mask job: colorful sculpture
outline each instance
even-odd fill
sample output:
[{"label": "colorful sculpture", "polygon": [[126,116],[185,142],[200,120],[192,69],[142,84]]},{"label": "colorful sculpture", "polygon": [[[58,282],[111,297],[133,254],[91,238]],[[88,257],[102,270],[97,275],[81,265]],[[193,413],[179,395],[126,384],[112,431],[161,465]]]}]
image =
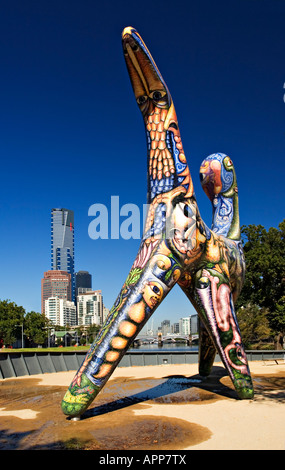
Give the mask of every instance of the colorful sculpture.
[{"label": "colorful sculpture", "polygon": [[203,377],[210,374],[217,350],[240,398],[253,398],[253,388],[247,361],[235,313],[234,303],[242,287],[245,267],[240,235],[237,185],[235,171],[231,159],[223,154],[212,154],[204,160],[200,169],[201,183],[213,206],[212,230],[208,228],[201,218],[195,197],[192,180],[183,149],[175,110],[169,90],[142,39],[135,29],[129,27],[124,29],[122,39],[125,58],[136,100],[142,113],[146,129],[148,160],[148,201],[149,207],[143,236],[137,256],[122,288],[104,324],[74,378],[62,401],[62,412],[71,417],[78,417],[85,411],[102,388],[139,332],[168,293],[176,283],[181,287],[198,312],[200,321],[199,372]]}]

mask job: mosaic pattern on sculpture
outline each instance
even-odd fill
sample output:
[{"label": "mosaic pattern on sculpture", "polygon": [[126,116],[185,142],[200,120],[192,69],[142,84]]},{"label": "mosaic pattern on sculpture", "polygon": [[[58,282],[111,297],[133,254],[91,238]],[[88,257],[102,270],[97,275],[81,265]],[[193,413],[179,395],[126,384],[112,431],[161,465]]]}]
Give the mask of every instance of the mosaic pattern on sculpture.
[{"label": "mosaic pattern on sculpture", "polygon": [[217,350],[240,398],[251,398],[253,394],[251,377],[236,317],[234,305],[242,287],[245,267],[240,235],[237,182],[233,163],[227,155],[220,153],[212,154],[203,161],[200,170],[201,183],[212,204],[213,216],[211,229],[205,224],[200,215],[194,191],[192,179],[183,148],[175,108],[169,91],[152,57],[142,39],[135,29],[129,27],[124,30],[122,40],[126,63],[136,100],[143,116],[147,140],[148,182],[147,201],[149,205],[144,232],[137,256],[118,296],[106,320],[74,378],[62,401],[63,412],[72,417],[81,415],[90,405],[109,378],[139,332],[175,284],[179,285],[197,310],[200,321],[199,371],[203,375],[209,375]]}]

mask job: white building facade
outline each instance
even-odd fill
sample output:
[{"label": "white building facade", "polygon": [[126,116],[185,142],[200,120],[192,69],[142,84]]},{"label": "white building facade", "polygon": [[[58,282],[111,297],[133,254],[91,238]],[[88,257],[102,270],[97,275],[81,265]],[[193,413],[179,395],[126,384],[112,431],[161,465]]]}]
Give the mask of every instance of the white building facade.
[{"label": "white building facade", "polygon": [[181,318],[180,317],[179,324],[179,330],[180,334],[187,335],[191,334],[190,333],[190,315],[189,317]]},{"label": "white building facade", "polygon": [[49,297],[45,302],[45,314],[48,319],[55,325],[64,326],[76,326],[76,307],[74,302],[65,300],[66,299],[61,299],[57,297]]},{"label": "white building facade", "polygon": [[103,321],[103,312],[104,314],[103,305],[103,299],[101,290],[94,291],[88,291],[77,296],[77,306],[78,326],[86,326],[94,324],[98,325],[102,325]]}]

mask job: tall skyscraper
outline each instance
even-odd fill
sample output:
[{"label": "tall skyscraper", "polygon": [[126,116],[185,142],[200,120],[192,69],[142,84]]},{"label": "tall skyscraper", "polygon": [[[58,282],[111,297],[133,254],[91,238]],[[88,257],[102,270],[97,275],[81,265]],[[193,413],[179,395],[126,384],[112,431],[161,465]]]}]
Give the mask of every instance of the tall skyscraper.
[{"label": "tall skyscraper", "polygon": [[51,210],[51,270],[60,270],[67,271],[71,276],[71,300],[75,302],[75,285],[74,262],[74,213],[70,210],[62,208],[55,208]]},{"label": "tall skyscraper", "polygon": [[52,270],[44,272],[44,277],[41,282],[41,297],[42,313],[45,314],[45,300],[51,297],[55,297],[69,301],[73,300],[72,299],[71,278],[71,274],[66,271],[59,271]]},{"label": "tall skyscraper", "polygon": [[75,275],[75,283],[76,299],[80,292],[81,293],[92,290],[92,278],[91,274],[87,271],[77,271]]}]

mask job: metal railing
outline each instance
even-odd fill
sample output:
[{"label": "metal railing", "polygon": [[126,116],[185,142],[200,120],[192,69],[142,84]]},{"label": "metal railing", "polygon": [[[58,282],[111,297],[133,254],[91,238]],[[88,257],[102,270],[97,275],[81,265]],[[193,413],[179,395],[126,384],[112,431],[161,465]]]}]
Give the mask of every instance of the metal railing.
[{"label": "metal railing", "polygon": [[[48,352],[44,351],[30,352],[7,351],[0,353],[0,379],[33,375],[66,371],[77,371],[86,355],[86,351],[70,351]],[[129,350],[119,363],[119,367],[144,366],[168,364],[190,364],[198,362],[198,351],[179,351],[158,349],[149,351]],[[248,350],[246,352],[249,361],[258,361],[277,360],[285,363],[285,350]],[[221,361],[218,353],[215,361]]]}]

